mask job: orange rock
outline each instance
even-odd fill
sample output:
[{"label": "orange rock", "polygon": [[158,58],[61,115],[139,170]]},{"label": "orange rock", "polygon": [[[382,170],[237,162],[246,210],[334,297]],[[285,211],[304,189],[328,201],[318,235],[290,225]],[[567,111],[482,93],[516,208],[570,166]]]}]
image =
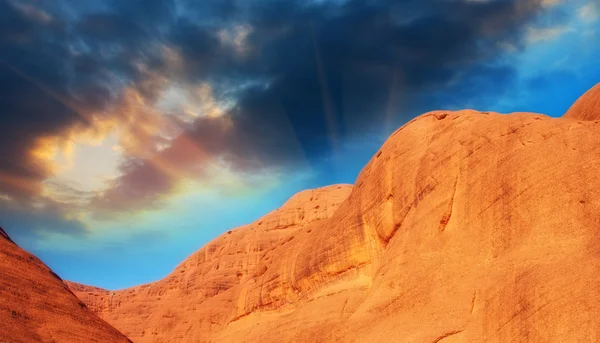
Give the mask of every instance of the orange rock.
[{"label": "orange rock", "polygon": [[121,343],[132,342],[118,331],[99,318],[91,311],[73,294],[60,278],[37,258],[21,249],[12,241],[0,227],[0,342],[20,342],[24,343],[39,342],[79,342],[86,343],[91,342]]},{"label": "orange rock", "polygon": [[587,121],[591,121],[600,120],[600,83],[588,91],[575,102],[565,114],[564,117],[567,118],[582,120]]},{"label": "orange rock", "polygon": [[[336,186],[300,193],[283,206],[256,222],[224,234],[188,258],[166,278],[154,283],[109,293],[102,306],[95,305],[100,315],[136,342],[564,342],[595,342],[600,340],[600,198],[597,193],[600,188],[600,124],[528,113],[502,114],[468,110],[456,112],[436,111],[419,116],[395,132],[361,172],[354,187]],[[86,304],[104,294],[77,292]]]},{"label": "orange rock", "polygon": [[295,236],[305,238],[311,235],[309,226],[332,216],[351,191],[352,185],[333,185],[325,188],[300,192],[287,201],[283,206],[251,224],[225,233],[185,260],[166,278],[155,283],[115,292],[95,289],[73,283],[68,283],[72,290],[101,317],[110,322],[117,323],[123,332],[128,332],[129,337],[136,342],[173,341],[201,342],[211,336],[213,331],[219,331],[231,320],[256,307],[268,306],[261,302],[249,304],[247,310],[244,304],[234,305],[234,298],[239,297],[244,285],[258,279],[265,280],[277,272],[274,266],[285,256],[277,255],[288,247],[294,247],[297,241]]}]

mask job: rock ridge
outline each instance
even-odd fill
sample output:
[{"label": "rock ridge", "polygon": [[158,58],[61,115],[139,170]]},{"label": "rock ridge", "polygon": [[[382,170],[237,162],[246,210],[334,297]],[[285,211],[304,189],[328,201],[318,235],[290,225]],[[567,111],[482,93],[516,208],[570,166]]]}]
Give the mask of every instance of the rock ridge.
[{"label": "rock ridge", "polygon": [[85,304],[73,294],[58,276],[39,259],[23,250],[14,243],[2,228],[0,228],[0,300],[0,342],[21,342],[25,343],[34,342],[79,342],[126,343],[131,341],[116,329],[112,327],[89,310]]},{"label": "rock ridge", "polygon": [[[600,338],[600,248],[599,234],[600,144],[600,126],[596,121],[555,118],[533,113],[504,114],[467,110],[430,112],[416,118],[393,133],[358,176],[354,187],[327,188],[297,195],[280,208],[253,223],[225,233],[186,259],[166,278],[150,284],[111,293],[111,305],[96,306],[96,312],[137,342],[362,342],[385,341],[418,342],[505,342],[509,341],[558,342],[572,341],[595,342]],[[91,304],[95,294],[76,292],[84,302]]]}]

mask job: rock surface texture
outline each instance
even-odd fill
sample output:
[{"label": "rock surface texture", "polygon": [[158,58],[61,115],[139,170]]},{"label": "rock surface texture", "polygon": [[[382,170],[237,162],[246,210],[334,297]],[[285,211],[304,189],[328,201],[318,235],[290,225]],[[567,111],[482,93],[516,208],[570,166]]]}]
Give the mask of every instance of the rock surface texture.
[{"label": "rock surface texture", "polygon": [[13,343],[53,342],[86,343],[90,342],[123,343],[132,342],[92,312],[69,289],[60,278],[38,259],[20,248],[10,240],[7,234],[0,227],[0,342]]},{"label": "rock surface texture", "polygon": [[587,121],[591,121],[600,120],[600,83],[594,87],[584,94],[579,100],[575,102],[567,112],[564,117],[567,118],[577,119]]},{"label": "rock surface texture", "polygon": [[[600,342],[600,122],[581,120],[577,113],[560,119],[529,113],[502,114],[466,110],[457,112],[439,111],[423,114],[395,132],[360,173],[355,186],[334,186],[298,194],[281,208],[254,223],[225,233],[185,260],[165,280],[115,292],[74,289],[89,307],[136,342],[463,342]],[[598,112],[584,115],[592,119]]]}]

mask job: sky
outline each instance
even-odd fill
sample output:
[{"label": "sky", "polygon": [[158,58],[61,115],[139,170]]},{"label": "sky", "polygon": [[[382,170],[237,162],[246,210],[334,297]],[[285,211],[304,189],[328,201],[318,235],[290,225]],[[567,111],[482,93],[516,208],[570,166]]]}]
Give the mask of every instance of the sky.
[{"label": "sky", "polygon": [[227,230],[251,222],[278,207],[297,191],[338,183],[351,183],[392,131],[421,113],[439,109],[475,109],[501,112],[528,111],[560,117],[578,97],[600,80],[600,0],[85,0],[0,0],[0,225],[22,247],[39,257],[65,279],[111,289],[120,289],[160,279],[194,251]]}]

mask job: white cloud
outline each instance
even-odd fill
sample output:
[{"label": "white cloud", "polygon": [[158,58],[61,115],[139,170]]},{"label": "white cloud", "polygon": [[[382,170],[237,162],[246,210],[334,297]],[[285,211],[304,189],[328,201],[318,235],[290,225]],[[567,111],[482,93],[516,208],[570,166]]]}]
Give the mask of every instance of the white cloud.
[{"label": "white cloud", "polygon": [[563,0],[542,0],[541,3],[542,6],[545,7],[553,7],[559,4]]},{"label": "white cloud", "polygon": [[18,1],[10,1],[9,4],[10,4],[23,15],[29,19],[37,22],[43,24],[47,24],[53,21],[53,17],[49,14],[43,10],[31,5],[26,4]]},{"label": "white cloud", "polygon": [[599,13],[598,8],[595,3],[590,3],[584,6],[583,6],[578,9],[578,14],[579,18],[583,20],[583,21],[590,22],[598,20],[599,16]]},{"label": "white cloud", "polygon": [[497,43],[497,46],[503,50],[504,51],[512,53],[517,51],[517,47],[513,44],[509,42],[503,41]]},{"label": "white cloud", "polygon": [[567,32],[572,30],[564,26],[557,26],[555,27],[544,28],[528,27],[526,34],[526,41],[531,44],[536,43],[553,40]]},{"label": "white cloud", "polygon": [[232,46],[235,51],[241,56],[243,56],[248,52],[250,48],[247,42],[247,38],[253,30],[251,26],[247,25],[237,25],[228,29],[224,29],[218,32],[218,35],[222,43],[226,45]]}]

